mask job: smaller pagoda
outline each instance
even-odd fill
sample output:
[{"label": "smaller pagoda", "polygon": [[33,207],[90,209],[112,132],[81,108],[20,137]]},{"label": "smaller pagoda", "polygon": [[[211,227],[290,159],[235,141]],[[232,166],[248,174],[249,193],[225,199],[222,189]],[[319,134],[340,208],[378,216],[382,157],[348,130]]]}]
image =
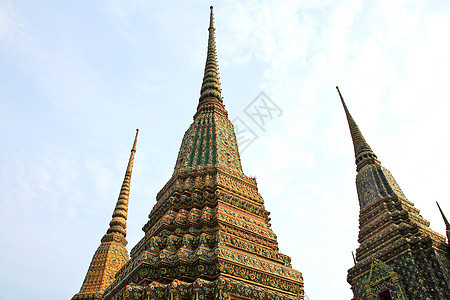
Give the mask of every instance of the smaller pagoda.
[{"label": "smaller pagoda", "polygon": [[115,275],[120,268],[130,259],[126,248],[127,242],[126,237],[127,217],[131,178],[134,158],[136,150],[136,146],[139,129],[137,129],[126,172],[120,192],[112,217],[109,227],[105,235],[101,238],[101,243],[93,257],[80,291],[72,297],[72,300],[82,300],[101,299],[105,289],[114,281]]},{"label": "smaller pagoda", "polygon": [[357,172],[356,183],[360,209],[359,222],[360,228],[358,241],[360,245],[356,251],[355,265],[348,270],[347,280],[350,284],[354,295],[354,299],[361,300],[420,299],[441,300],[450,299],[450,278],[448,253],[448,244],[445,237],[429,228],[430,222],[422,217],[419,210],[406,197],[390,172],[382,166],[375,153],[368,144],[350,113],[338,88],[336,87],[345,111],[354,147],[356,168]]}]

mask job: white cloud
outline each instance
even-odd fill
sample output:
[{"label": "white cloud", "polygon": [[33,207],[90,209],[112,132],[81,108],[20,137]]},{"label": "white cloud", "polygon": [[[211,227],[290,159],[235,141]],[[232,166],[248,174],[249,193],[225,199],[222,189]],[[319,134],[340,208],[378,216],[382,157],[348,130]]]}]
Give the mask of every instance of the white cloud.
[{"label": "white cloud", "polygon": [[20,41],[23,29],[25,28],[24,21],[11,2],[12,1],[4,1],[0,3],[0,40],[8,47]]}]

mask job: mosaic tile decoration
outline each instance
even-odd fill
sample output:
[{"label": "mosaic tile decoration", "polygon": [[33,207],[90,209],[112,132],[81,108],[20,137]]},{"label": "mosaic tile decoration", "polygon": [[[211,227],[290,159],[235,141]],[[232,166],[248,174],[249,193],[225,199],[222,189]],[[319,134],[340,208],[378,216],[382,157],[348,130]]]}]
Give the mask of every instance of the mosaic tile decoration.
[{"label": "mosaic tile decoration", "polygon": [[148,222],[143,227],[145,235],[130,252],[130,258],[115,275],[115,279],[104,292],[103,299],[185,299],[229,299],[235,297],[249,299],[304,299],[302,272],[292,269],[290,257],[279,252],[277,238],[271,228],[269,214],[264,205],[264,201],[258,191],[256,180],[243,174],[234,128],[222,102],[215,49],[213,17],[211,8],[207,62],[198,106],[192,124],[184,135],[172,176],[157,195],[157,202],[150,213]]},{"label": "mosaic tile decoration", "polygon": [[131,178],[138,134],[139,130],[137,130],[127,167],[124,179],[108,230],[101,240],[101,243],[94,255],[79,293],[73,296],[72,300],[101,299],[104,291],[114,280],[117,272],[129,259],[128,252],[125,247],[127,245],[126,234],[128,206]]},{"label": "mosaic tile decoration", "polygon": [[362,300],[378,300],[380,293],[387,291],[393,299],[450,299],[450,253],[449,246],[444,237],[429,228],[430,223],[421,216],[419,211],[405,196],[390,172],[382,166],[363,136],[351,115],[340,92],[339,93],[346,114],[355,150],[357,170],[356,184],[360,207],[360,214],[359,218],[360,228],[358,240],[360,244],[356,252],[356,263],[348,272],[347,280],[351,285],[355,299]]}]

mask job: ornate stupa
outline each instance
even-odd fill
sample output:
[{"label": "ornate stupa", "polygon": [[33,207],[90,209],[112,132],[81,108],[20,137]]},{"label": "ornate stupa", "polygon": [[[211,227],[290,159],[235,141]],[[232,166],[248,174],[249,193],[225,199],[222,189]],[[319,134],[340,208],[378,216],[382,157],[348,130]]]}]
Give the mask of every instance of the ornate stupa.
[{"label": "ornate stupa", "polygon": [[[347,118],[354,147],[356,167],[357,171],[356,184],[360,210],[359,220],[360,228],[358,241],[360,245],[356,252],[355,265],[349,270],[347,279],[351,286],[355,299],[359,300],[420,299],[450,299],[450,291],[449,246],[444,237],[429,228],[430,222],[423,218],[412,202],[408,200],[389,171],[383,167],[375,154],[366,141],[350,113],[338,88],[337,89]],[[448,230],[450,226],[443,215]]]},{"label": "ornate stupa", "polygon": [[[279,252],[277,237],[271,228],[269,214],[264,205],[264,201],[258,191],[256,180],[243,174],[234,128],[230,121],[222,99],[217,65],[213,11],[211,7],[207,56],[200,96],[193,122],[184,135],[172,176],[156,196],[157,202],[150,213],[148,222],[143,226],[144,236],[131,251],[129,261],[125,250],[121,250],[121,258],[115,261],[117,268],[107,269],[111,265],[104,261],[101,271],[112,275],[102,282],[101,287],[91,288],[91,274],[99,269],[97,261],[104,257],[102,245],[96,253],[81,291],[73,299],[80,299],[88,291],[96,292],[103,299],[281,299],[304,299],[302,273],[291,268],[291,258]],[[125,248],[124,218],[117,222],[115,212],[109,233],[118,237],[117,244]]]},{"label": "ornate stupa", "polygon": [[129,259],[128,250],[124,247],[127,245],[126,234],[128,206],[132,171],[138,134],[139,130],[136,130],[136,134],[130,156],[124,179],[108,230],[101,240],[101,243],[94,255],[80,290],[71,300],[101,299],[104,291],[113,281],[117,272]]}]

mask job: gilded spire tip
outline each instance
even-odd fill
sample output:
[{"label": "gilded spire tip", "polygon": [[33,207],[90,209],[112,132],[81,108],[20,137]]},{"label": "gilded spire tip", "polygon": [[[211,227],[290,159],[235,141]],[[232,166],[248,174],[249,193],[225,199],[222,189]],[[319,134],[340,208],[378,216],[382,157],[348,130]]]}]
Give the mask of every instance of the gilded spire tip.
[{"label": "gilded spire tip", "polygon": [[132,151],[136,151],[137,138],[138,138],[139,129],[136,129],[136,133],[135,138],[131,152]]},{"label": "gilded spire tip", "polygon": [[107,234],[117,233],[123,236],[124,240],[123,240],[125,244],[126,242],[125,238],[126,236],[127,218],[129,198],[131,179],[132,171],[135,153],[136,153],[136,148],[137,140],[139,129],[137,129],[136,134],[127,167],[122,185],[116,205],[113,213],[112,218],[109,229],[107,230]]},{"label": "gilded spire tip", "polygon": [[338,86],[336,86],[341,102],[345,111],[353,143],[354,147],[355,156],[355,160],[357,167],[357,171],[367,164],[372,164],[374,163],[379,164],[377,157],[368,144],[362,134],[353,118],[350,113],[346,105],[343,97],[340,91]]},{"label": "gilded spire tip", "polygon": [[214,29],[214,19],[213,10],[213,6],[210,6],[210,24],[209,29],[215,30]]},{"label": "gilded spire tip", "polygon": [[209,34],[208,41],[207,56],[204,75],[201,89],[200,94],[199,105],[207,99],[212,100],[216,99],[220,103],[223,105],[222,101],[218,68],[217,60],[216,56],[215,39],[214,17],[213,14],[213,6],[211,6],[210,20],[209,29],[208,27]]}]

